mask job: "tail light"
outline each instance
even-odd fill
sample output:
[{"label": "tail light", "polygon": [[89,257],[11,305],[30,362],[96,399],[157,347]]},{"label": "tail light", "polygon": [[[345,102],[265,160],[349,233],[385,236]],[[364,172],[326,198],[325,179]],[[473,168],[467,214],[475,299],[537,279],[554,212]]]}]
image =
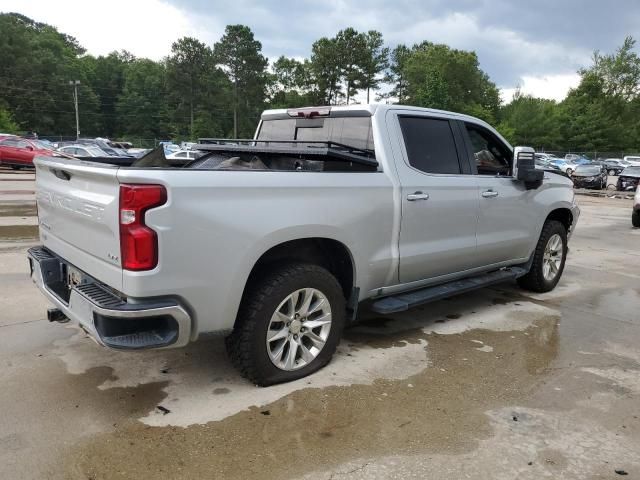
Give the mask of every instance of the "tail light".
[{"label": "tail light", "polygon": [[165,204],[167,197],[165,187],[161,185],[133,184],[122,184],[120,188],[120,228],[121,262],[123,269],[137,271],[153,269],[157,265],[158,259],[158,244],[156,232],[145,225],[145,214],[147,210]]}]

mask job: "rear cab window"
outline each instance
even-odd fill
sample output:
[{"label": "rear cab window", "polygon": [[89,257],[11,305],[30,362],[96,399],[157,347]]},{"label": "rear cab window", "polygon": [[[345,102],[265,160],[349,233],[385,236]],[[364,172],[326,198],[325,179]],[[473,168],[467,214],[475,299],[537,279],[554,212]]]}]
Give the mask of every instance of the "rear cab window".
[{"label": "rear cab window", "polygon": [[363,149],[373,152],[374,146],[371,120],[371,116],[364,117],[330,117],[273,119],[263,120],[256,140],[325,142],[329,141],[346,145],[352,147]]},{"label": "rear cab window", "polygon": [[[375,159],[375,149],[371,114],[367,111],[331,111],[331,107],[292,109],[285,112],[279,112],[263,117],[255,138],[257,147],[280,149],[306,150],[311,154],[307,156],[298,154],[295,158],[290,153],[287,157],[274,155],[258,155],[266,164],[268,169],[281,170],[345,171],[362,171],[373,172],[381,171]],[[327,149],[333,152],[325,156],[320,153],[320,149]],[[358,161],[363,158],[369,164]],[[291,163],[296,158],[297,162]]]}]

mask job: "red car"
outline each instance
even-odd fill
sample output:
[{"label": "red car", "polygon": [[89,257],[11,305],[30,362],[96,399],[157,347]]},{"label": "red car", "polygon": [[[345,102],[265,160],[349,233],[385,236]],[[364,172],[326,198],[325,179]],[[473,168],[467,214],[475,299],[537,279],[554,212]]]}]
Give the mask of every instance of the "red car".
[{"label": "red car", "polygon": [[37,140],[31,140],[18,137],[7,137],[0,140],[0,164],[10,166],[16,169],[23,167],[33,167],[33,160],[36,155],[50,155],[52,150],[42,143]]}]

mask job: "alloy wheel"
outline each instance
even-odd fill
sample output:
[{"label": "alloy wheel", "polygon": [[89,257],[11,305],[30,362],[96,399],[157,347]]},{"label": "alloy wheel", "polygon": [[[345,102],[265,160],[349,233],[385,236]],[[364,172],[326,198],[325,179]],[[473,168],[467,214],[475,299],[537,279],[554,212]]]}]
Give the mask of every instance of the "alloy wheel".
[{"label": "alloy wheel", "polygon": [[555,279],[559,272],[562,261],[564,251],[564,247],[562,239],[559,234],[554,234],[549,239],[545,248],[543,259],[543,275],[546,281],[552,281]]},{"label": "alloy wheel", "polygon": [[287,371],[296,370],[309,364],[315,360],[322,350],[329,336],[332,319],[330,303],[326,296],[319,290],[312,288],[304,288],[295,291],[286,297],[277,307],[270,320],[266,336],[267,351],[271,361],[277,368]]}]

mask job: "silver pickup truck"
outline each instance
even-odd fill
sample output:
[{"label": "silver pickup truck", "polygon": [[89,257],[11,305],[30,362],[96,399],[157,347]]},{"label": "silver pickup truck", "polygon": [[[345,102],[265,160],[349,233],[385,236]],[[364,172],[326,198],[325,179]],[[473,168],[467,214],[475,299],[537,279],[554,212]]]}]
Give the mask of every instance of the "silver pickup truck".
[{"label": "silver pickup truck", "polygon": [[206,332],[228,332],[227,348],[234,363],[248,379],[262,386],[297,379],[328,364],[346,324],[355,317],[359,303],[383,315],[485,286],[516,279],[522,287],[539,292],[553,290],[563,273],[568,240],[580,215],[568,177],[535,169],[532,148],[510,146],[499,133],[481,120],[456,113],[403,106],[370,105],[264,111],[254,140],[201,140],[202,157],[180,167],[139,160],[125,166],[55,157],[38,157],[35,162],[41,245],[28,251],[32,279],[55,306],[48,313],[50,320],[74,320],[102,345],[116,349],[181,347]]}]

